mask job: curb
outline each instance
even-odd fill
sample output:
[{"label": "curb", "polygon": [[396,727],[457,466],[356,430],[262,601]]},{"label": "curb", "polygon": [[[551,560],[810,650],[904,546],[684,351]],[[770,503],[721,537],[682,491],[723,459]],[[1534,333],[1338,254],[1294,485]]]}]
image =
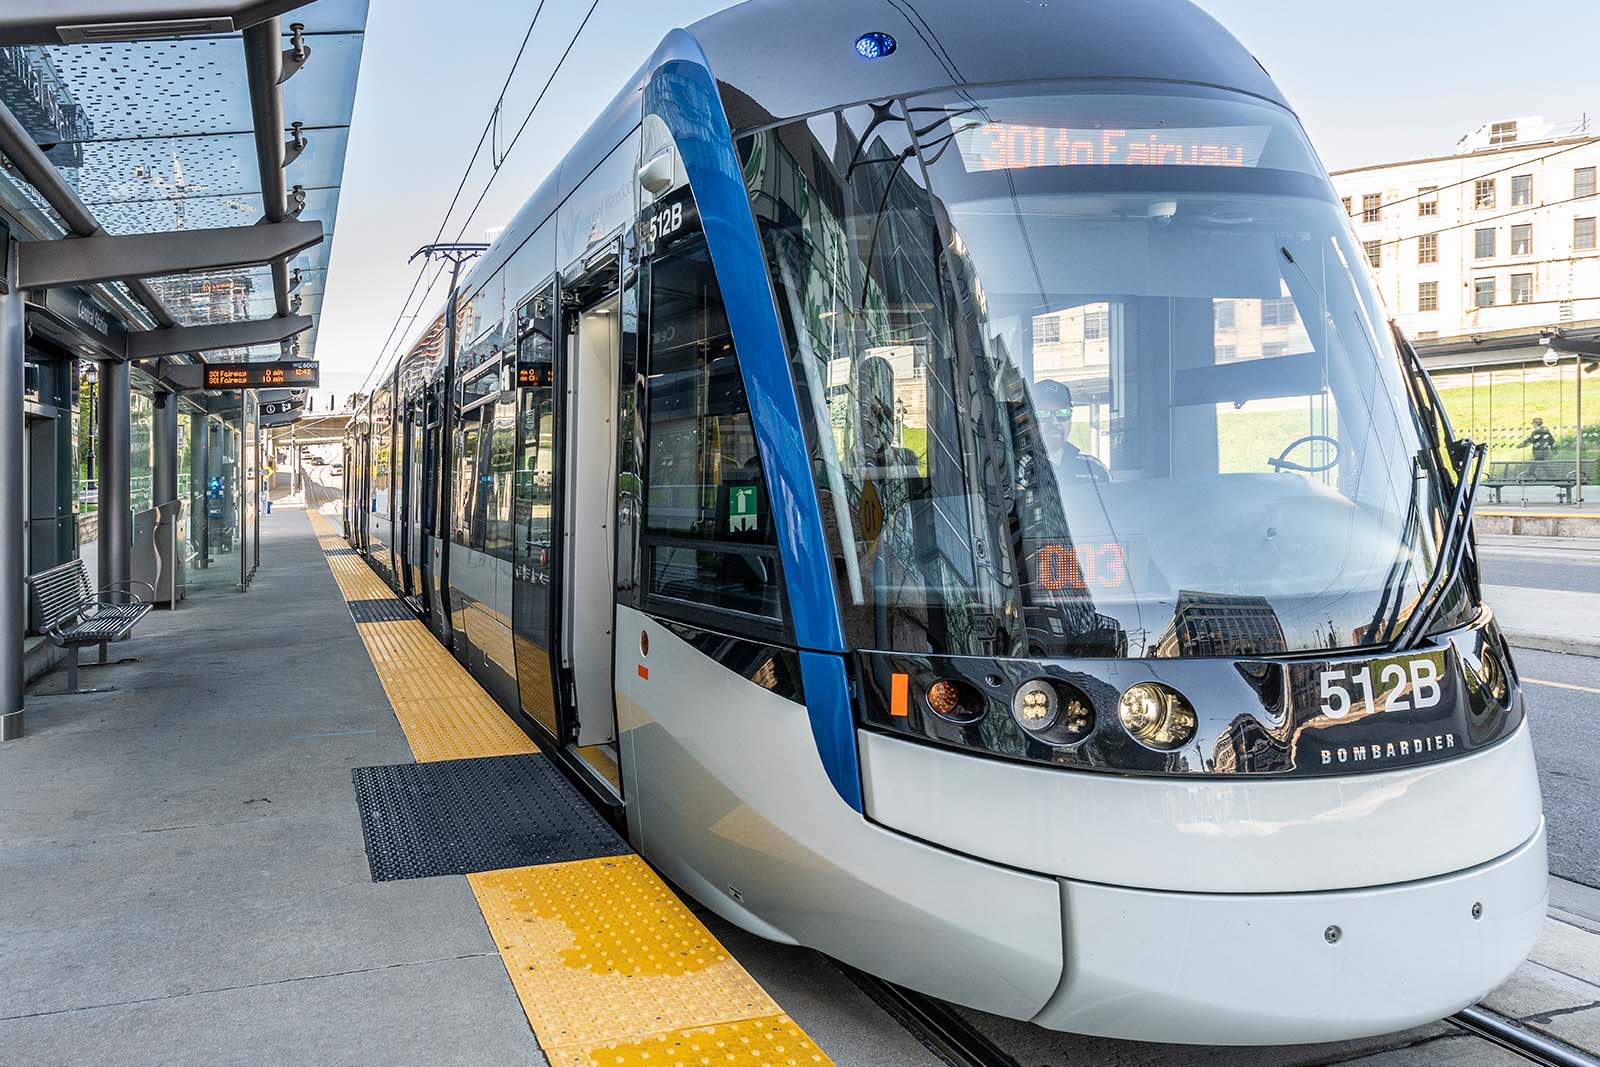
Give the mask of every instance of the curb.
[{"label": "curb", "polygon": [[1566,654],[1600,658],[1600,638],[1575,637],[1520,631],[1503,627],[1502,632],[1505,638],[1513,647]]}]

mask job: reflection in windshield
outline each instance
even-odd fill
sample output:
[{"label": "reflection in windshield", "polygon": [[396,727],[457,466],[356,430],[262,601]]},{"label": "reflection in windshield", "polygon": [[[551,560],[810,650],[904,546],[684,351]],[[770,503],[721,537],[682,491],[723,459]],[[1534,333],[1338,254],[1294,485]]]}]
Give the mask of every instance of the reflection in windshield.
[{"label": "reflection in windshield", "polygon": [[1213,91],[1164,90],[1159,94],[956,97],[862,106],[744,137],[739,143],[810,428],[821,504],[832,547],[849,640],[857,647],[952,654],[1062,656],[1248,656],[1376,643],[1414,602],[1433,552],[1438,491],[1416,457],[1423,444],[1402,384],[1396,355],[1328,184],[1294,120],[1271,106]]}]

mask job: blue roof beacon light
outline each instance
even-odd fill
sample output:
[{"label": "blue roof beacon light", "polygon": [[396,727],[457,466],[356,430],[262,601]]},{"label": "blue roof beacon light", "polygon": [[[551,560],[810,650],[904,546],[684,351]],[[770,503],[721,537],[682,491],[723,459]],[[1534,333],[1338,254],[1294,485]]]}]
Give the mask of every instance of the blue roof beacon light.
[{"label": "blue roof beacon light", "polygon": [[874,31],[863,34],[855,41],[855,48],[859,55],[867,59],[875,59],[884,58],[894,53],[897,47],[895,39],[887,33]]}]

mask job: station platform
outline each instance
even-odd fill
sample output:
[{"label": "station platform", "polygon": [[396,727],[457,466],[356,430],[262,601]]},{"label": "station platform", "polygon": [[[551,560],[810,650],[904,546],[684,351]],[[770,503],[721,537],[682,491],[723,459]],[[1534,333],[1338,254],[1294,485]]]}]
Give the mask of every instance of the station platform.
[{"label": "station platform", "polygon": [[[574,1067],[781,1064],[931,1067],[950,1062],[820,955],[747,936],[679,896],[570,790],[537,748],[400,605],[322,515],[286,498],[262,521],[263,561],[247,596],[208,572],[179,610],[153,613],[118,651],[141,661],[85,672],[83,684],[116,687],[106,693],[50,696],[61,675],[46,677],[29,696],[27,736],[0,749],[0,903],[0,1063],[549,1064]],[[1222,1050],[1077,1038],[966,1011],[959,1014],[1015,1064],[1326,1064],[1517,1063],[1516,1057],[1446,1024],[1337,1046]],[[1600,908],[1584,897],[1558,920],[1523,981],[1500,994],[1522,1019],[1548,1014],[1552,1031],[1581,1044],[1600,1014],[1578,1006],[1600,997]]]},{"label": "station platform", "polygon": [[[263,563],[246,597],[208,571],[180,610],[152,614],[118,650],[142,661],[84,673],[82,684],[116,687],[97,694],[49,696],[61,676],[49,675],[28,698],[29,734],[0,751],[0,806],[8,826],[0,856],[5,936],[0,938],[0,1063],[696,1063],[700,1059],[661,1059],[665,1047],[717,1055],[715,1063],[939,1063],[817,955],[764,943],[688,909],[613,833],[605,858],[486,873],[373,879],[353,771],[542,756],[415,621],[354,622],[352,613],[388,595],[358,557],[341,555],[336,537],[319,539],[306,512],[280,504],[262,524]],[[807,1034],[826,1034],[826,1054]]]}]

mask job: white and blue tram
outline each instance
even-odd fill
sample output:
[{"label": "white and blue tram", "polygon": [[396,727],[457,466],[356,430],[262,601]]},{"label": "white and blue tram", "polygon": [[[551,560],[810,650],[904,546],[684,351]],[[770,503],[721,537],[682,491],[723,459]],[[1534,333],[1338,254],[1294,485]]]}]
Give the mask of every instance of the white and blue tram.
[{"label": "white and blue tram", "polygon": [[683,888],[730,921],[939,997],[1061,1030],[1164,1041],[1258,1043],[1335,1039],[1396,1029],[1454,1012],[1502,982],[1531,948],[1546,906],[1545,832],[1522,695],[1508,649],[1480,595],[1468,517],[1481,449],[1456,439],[1413,352],[1387,321],[1340,203],[1296,118],[1263,68],[1228,32],[1183,0],[1039,4],[1010,0],[753,0],[669,36],[542,185],[369,398],[347,441],[348,538],[529,732],[624,817],[631,842]]}]

